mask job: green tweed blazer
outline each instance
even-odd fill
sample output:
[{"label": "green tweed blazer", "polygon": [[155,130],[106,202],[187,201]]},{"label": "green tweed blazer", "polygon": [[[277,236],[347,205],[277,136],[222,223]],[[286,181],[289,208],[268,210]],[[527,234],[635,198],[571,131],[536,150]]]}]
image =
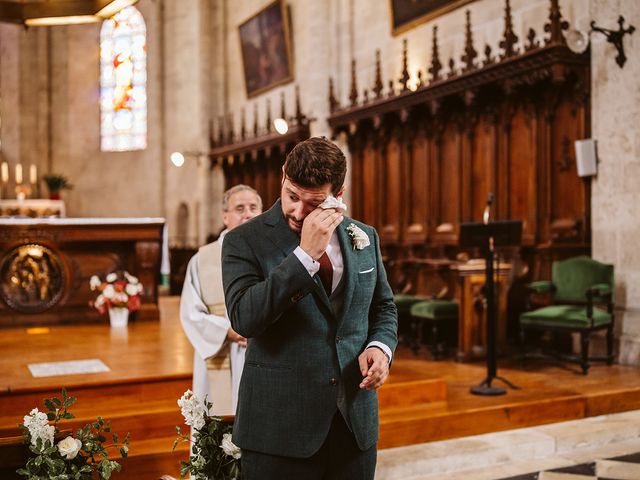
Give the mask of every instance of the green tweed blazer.
[{"label": "green tweed blazer", "polygon": [[[302,458],[311,456],[319,449],[325,439],[337,407],[339,391],[343,392],[349,423],[359,447],[364,450],[375,444],[378,438],[378,404],[376,391],[360,390],[359,385],[362,379],[357,358],[370,341],[380,341],[394,351],[397,344],[397,313],[381,258],[378,236],[373,228],[346,217],[337,229],[344,265],[341,309],[336,313],[317,276],[312,277],[293,252],[300,242],[299,235],[288,228],[279,199],[270,210],[229,232],[223,244],[222,267],[227,310],[234,330],[249,339],[232,440],[240,447],[269,454]],[[363,249],[355,249],[347,229],[352,222],[367,233],[371,244]]]}]

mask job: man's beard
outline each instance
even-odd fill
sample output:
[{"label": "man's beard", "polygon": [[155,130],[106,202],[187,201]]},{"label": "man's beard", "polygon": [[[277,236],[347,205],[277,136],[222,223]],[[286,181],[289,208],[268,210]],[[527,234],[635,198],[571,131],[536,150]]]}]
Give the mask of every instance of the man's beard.
[{"label": "man's beard", "polygon": [[298,222],[294,217],[287,215],[285,217],[287,221],[289,228],[294,231],[298,233],[300,233],[303,225],[303,220]]}]

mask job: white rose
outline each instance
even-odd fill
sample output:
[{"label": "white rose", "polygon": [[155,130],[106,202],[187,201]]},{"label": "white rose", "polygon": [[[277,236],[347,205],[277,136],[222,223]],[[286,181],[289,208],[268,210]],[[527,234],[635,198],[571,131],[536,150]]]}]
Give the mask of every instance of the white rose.
[{"label": "white rose", "polygon": [[105,298],[102,294],[98,295],[98,296],[95,301],[95,305],[98,307],[103,306],[105,303]]},{"label": "white rose", "polygon": [[127,284],[125,288],[125,292],[130,296],[133,296],[138,294],[139,292],[138,285],[130,283],[128,284]]},{"label": "white rose", "polygon": [[193,427],[197,430],[201,429],[205,424],[205,413],[203,404],[199,400],[197,396],[191,391],[187,390],[177,402],[181,408],[181,412],[185,420],[185,424]]},{"label": "white rose", "polygon": [[49,441],[52,445],[55,431],[54,427],[48,424],[47,414],[39,411],[36,407],[23,419],[23,425],[28,429],[30,438],[30,443],[35,446],[40,437],[44,442]]},{"label": "white rose", "polygon": [[60,455],[64,457],[68,460],[72,460],[76,457],[82,446],[82,442],[76,438],[75,440],[72,436],[68,436],[59,442],[57,446],[59,451]]},{"label": "white rose", "polygon": [[97,275],[93,275],[90,279],[90,287],[92,291],[97,289],[101,284],[101,282],[98,276]]},{"label": "white rose", "polygon": [[127,272],[124,272],[124,275],[128,283],[135,284],[136,284],[139,282],[138,278],[132,275]]},{"label": "white rose", "polygon": [[111,299],[115,296],[115,292],[116,293],[114,288],[113,285],[107,285],[104,289],[102,293],[106,299]]},{"label": "white rose", "polygon": [[118,279],[117,274],[112,272],[106,276],[106,281],[110,283],[114,282]]},{"label": "white rose", "polygon": [[231,456],[235,459],[239,459],[241,456],[241,449],[232,442],[232,435],[229,433],[225,433],[223,436],[222,442],[220,446],[223,450],[226,455]]},{"label": "white rose", "polygon": [[361,250],[370,245],[370,241],[368,236],[362,229],[355,225],[356,224],[351,223],[347,228],[348,233],[352,240],[352,244],[354,249]]}]

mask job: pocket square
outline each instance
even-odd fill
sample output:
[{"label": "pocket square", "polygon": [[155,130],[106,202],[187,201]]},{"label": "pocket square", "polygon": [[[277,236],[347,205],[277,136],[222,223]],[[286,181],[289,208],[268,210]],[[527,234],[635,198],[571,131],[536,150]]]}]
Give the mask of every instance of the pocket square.
[{"label": "pocket square", "polygon": [[364,274],[372,272],[374,269],[374,267],[371,267],[370,269],[363,271],[357,272],[360,274]]}]

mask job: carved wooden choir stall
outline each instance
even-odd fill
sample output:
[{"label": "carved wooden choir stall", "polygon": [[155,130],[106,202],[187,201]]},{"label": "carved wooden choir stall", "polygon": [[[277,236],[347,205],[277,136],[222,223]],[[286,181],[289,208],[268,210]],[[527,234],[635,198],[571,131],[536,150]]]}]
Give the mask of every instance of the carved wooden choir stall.
[{"label": "carved wooden choir stall", "polygon": [[224,170],[226,189],[242,182],[255,188],[262,198],[264,207],[269,208],[280,195],[282,167],[287,154],[299,141],[309,138],[309,118],[303,114],[300,105],[299,90],[296,85],[295,94],[295,116],[287,117],[284,92],[281,96],[279,119],[287,121],[287,129],[280,132],[274,131],[270,101],[267,100],[264,128],[259,128],[258,107],[255,103],[253,131],[248,133],[245,124],[245,114],[242,110],[239,135],[234,132],[234,123],[231,115],[219,120],[217,139],[211,138],[211,166],[222,165]]},{"label": "carved wooden choir stall", "polygon": [[[552,260],[590,252],[590,180],[577,176],[573,145],[575,140],[590,137],[590,99],[589,53],[576,54],[568,49],[562,31],[568,27],[561,15],[557,0],[551,0],[545,38],[540,39],[532,28],[522,44],[513,31],[510,3],[505,1],[504,31],[499,54],[486,45],[482,60],[474,47],[470,11],[466,12],[466,39],[460,68],[452,57],[444,69],[440,60],[437,25],[434,29],[428,79],[420,71],[412,86],[408,66],[408,47],[405,39],[400,79],[390,79],[386,89],[381,75],[380,52],[376,52],[376,84],[362,91],[357,84],[355,59],[353,63],[349,104],[343,107],[334,96],[333,79],[329,79],[330,124],[335,136],[346,135],[352,160],[352,215],[378,228],[390,276],[398,289],[430,297],[440,290],[443,275],[462,279],[459,268],[433,269],[424,259],[445,259],[454,264],[460,264],[459,227],[462,222],[480,222],[489,192],[496,193],[491,220],[511,219],[523,221],[522,247],[497,251],[513,268],[509,280],[511,291],[498,301],[500,322],[514,323],[518,316],[506,312],[519,309],[523,298],[517,291],[525,279],[548,277]],[[483,322],[482,313],[467,303],[479,301],[462,294],[469,289],[450,288],[446,295],[460,302],[458,355],[468,358],[470,330]],[[479,256],[477,250],[464,255]],[[502,331],[514,328],[502,325]]]}]

